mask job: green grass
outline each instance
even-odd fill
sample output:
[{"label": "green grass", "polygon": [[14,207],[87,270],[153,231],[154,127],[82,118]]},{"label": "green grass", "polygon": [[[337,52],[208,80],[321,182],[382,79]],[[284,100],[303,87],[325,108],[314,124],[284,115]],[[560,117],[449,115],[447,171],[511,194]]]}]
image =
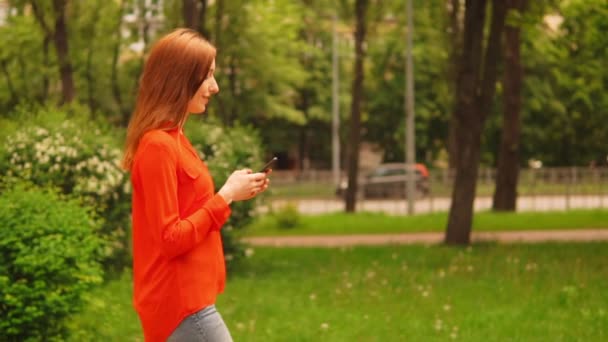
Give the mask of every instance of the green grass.
[{"label": "green grass", "polygon": [[134,341],[144,342],[138,318],[132,306],[132,281],[131,272],[128,271],[119,279],[111,281],[90,293],[86,297],[87,304],[85,310],[80,314],[76,315],[69,321],[70,333],[70,342],[101,341]]},{"label": "green grass", "polygon": [[297,182],[299,183],[273,185],[270,189],[272,198],[293,199],[320,198],[336,198],[335,193],[335,188],[331,183],[315,182]]},{"label": "green grass", "polygon": [[[241,265],[241,272],[229,279],[225,293],[220,296],[217,306],[236,341],[560,341],[600,341],[608,338],[608,243],[590,243],[583,244],[499,245],[477,245],[467,248],[407,246],[367,247],[335,249],[255,249],[254,254]],[[76,336],[78,341],[142,341],[137,319],[131,307],[129,278],[125,277],[101,288],[91,296],[92,303],[83,314],[74,317],[73,330],[89,333]]]},{"label": "green grass", "polygon": [[[279,222],[273,214],[261,216],[246,229],[244,233],[250,236],[296,235],[367,234],[444,231],[446,226],[448,217],[448,213],[438,213],[408,216],[392,216],[380,213],[359,213],[353,214],[337,213],[311,216],[305,215],[298,215],[299,222],[295,227],[287,229],[281,227]],[[532,230],[608,228],[608,210],[573,210],[561,212],[538,212],[504,213],[482,212],[474,215],[473,231]]]}]

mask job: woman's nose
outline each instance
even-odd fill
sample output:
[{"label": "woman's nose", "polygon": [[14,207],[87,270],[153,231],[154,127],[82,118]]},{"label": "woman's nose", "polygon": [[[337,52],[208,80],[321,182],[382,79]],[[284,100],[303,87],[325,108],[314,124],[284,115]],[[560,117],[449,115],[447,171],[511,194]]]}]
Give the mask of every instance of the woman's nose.
[{"label": "woman's nose", "polygon": [[214,78],[213,81],[210,85],[209,90],[211,93],[215,94],[219,92],[219,86],[216,80]]}]

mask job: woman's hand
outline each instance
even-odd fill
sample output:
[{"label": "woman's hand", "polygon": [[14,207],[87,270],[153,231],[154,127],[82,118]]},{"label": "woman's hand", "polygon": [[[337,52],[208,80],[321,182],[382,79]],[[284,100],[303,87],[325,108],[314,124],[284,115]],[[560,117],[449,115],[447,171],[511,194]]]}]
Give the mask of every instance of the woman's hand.
[{"label": "woman's hand", "polygon": [[249,169],[244,169],[240,170],[234,171],[223,186],[218,193],[225,199],[228,204],[233,201],[239,201],[251,199],[268,188],[269,180],[266,176],[271,172],[265,173],[254,173]]}]

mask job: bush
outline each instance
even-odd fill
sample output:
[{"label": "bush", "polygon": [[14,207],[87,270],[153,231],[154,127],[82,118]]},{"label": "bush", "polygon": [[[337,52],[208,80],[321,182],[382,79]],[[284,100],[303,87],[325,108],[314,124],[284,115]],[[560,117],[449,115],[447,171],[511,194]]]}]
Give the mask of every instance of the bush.
[{"label": "bush", "polygon": [[94,285],[101,282],[100,249],[102,242],[95,233],[99,227],[98,223],[92,220],[88,210],[74,200],[63,200],[54,192],[17,185],[0,196],[0,299],[0,335],[9,340],[19,341],[30,340],[53,340],[65,336],[65,318],[79,310],[83,302],[81,296]]},{"label": "bush", "polygon": [[294,228],[299,225],[300,221],[300,215],[298,210],[296,206],[292,203],[288,203],[272,213],[276,221],[279,228],[288,229]]},{"label": "bush", "polygon": [[[225,128],[217,122],[207,117],[205,121],[191,118],[186,126],[186,134],[201,157],[207,164],[212,175],[217,191],[225,182],[230,174],[236,169],[261,167],[264,163],[262,156],[260,139],[258,133],[251,127],[237,125],[233,127]],[[234,231],[242,229],[249,224],[254,216],[257,200],[237,202],[231,205],[232,211],[231,217],[222,230],[224,249],[229,267],[231,260],[239,259],[244,256],[244,249],[234,235]]]},{"label": "bush", "polygon": [[99,217],[104,219],[103,226],[99,233],[102,238],[107,241],[105,253],[106,263],[120,269],[130,263],[128,249],[129,243],[128,234],[130,207],[128,179],[119,166],[121,151],[116,145],[118,138],[111,135],[109,129],[93,122],[68,117],[69,109],[61,110],[48,108],[39,110],[32,115],[24,114],[20,116],[19,130],[5,138],[4,148],[0,149],[0,173],[5,175],[3,181],[6,186],[22,181],[30,182],[38,186],[58,188],[62,193],[82,200],[85,204],[94,208]]}]

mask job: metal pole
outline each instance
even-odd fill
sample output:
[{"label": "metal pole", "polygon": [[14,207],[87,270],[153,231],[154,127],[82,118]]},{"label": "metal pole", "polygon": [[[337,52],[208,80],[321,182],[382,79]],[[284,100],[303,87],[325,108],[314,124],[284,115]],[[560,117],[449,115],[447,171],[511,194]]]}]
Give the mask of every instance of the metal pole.
[{"label": "metal pole", "polygon": [[338,187],[340,183],[340,150],[339,127],[339,75],[338,52],[337,18],[335,14],[333,18],[332,61],[332,170],[334,186]]},{"label": "metal pole", "polygon": [[411,215],[414,213],[415,186],[416,179],[415,166],[415,152],[414,105],[413,59],[412,54],[413,26],[413,11],[412,0],[407,0],[407,26],[406,49],[406,94],[405,98],[406,120],[406,147],[407,179],[407,184],[406,189],[408,205],[408,214]]}]

